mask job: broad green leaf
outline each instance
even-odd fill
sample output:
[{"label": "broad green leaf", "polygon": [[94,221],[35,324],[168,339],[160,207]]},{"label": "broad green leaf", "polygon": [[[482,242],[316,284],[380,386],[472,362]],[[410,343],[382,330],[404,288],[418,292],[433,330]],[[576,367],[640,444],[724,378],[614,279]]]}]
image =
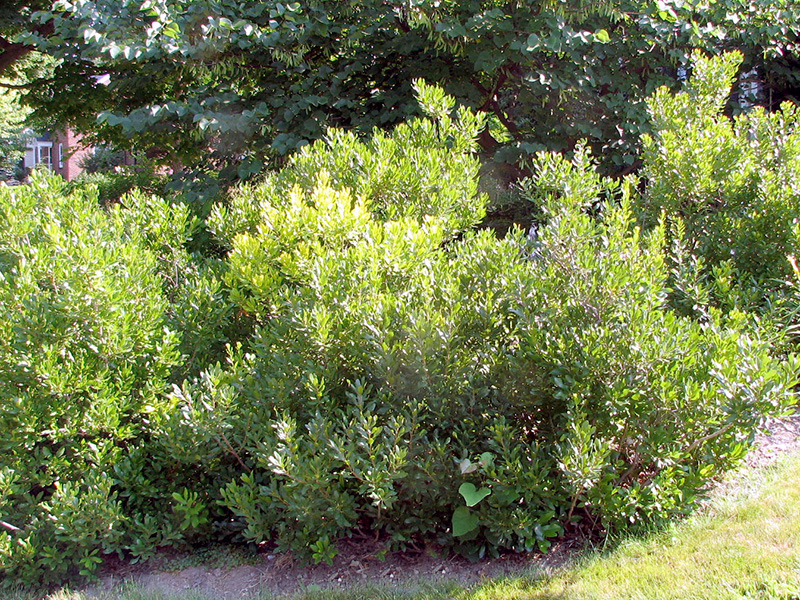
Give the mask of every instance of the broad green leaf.
[{"label": "broad green leaf", "polygon": [[467,507],[459,507],[454,511],[452,519],[453,533],[453,537],[458,537],[463,536],[471,532],[477,528],[479,523],[478,517],[471,512]]},{"label": "broad green leaf", "polygon": [[602,43],[606,43],[610,42],[610,37],[608,31],[604,29],[601,29],[595,33],[594,36],[594,40]]},{"label": "broad green leaf", "polygon": [[478,490],[472,483],[466,482],[459,487],[459,492],[466,501],[467,506],[471,507],[476,505],[485,498],[491,494],[491,490],[487,488],[481,488]]},{"label": "broad green leaf", "polygon": [[459,464],[460,470],[462,474],[468,474],[476,471],[479,465],[474,464],[468,459],[463,459]]}]

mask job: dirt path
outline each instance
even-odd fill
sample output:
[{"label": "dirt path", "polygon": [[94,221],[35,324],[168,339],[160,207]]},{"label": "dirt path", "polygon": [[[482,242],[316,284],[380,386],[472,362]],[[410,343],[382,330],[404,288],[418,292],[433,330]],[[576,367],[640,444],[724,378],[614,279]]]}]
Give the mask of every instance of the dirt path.
[{"label": "dirt path", "polygon": [[[298,565],[287,555],[264,554],[253,557],[254,564],[230,566],[237,561],[224,556],[224,550],[211,554],[202,566],[183,566],[193,557],[167,556],[137,568],[121,564],[111,567],[110,572],[103,576],[100,583],[87,591],[88,596],[113,589],[125,580],[133,580],[145,591],[179,597],[187,592],[204,594],[215,600],[230,600],[249,597],[261,590],[266,590],[277,596],[289,597],[303,590],[347,587],[358,583],[391,584],[412,591],[420,581],[455,580],[461,585],[468,585],[485,579],[525,572],[550,572],[565,565],[580,548],[579,542],[561,541],[546,555],[510,555],[473,564],[460,557],[437,558],[434,548],[416,553],[398,553],[381,560],[379,545],[361,540],[346,543],[332,566],[322,565],[310,566]],[[800,449],[800,414],[795,414],[791,418],[771,421],[768,426],[769,433],[758,437],[756,446],[745,459],[748,466],[757,468],[770,465],[786,454]]]},{"label": "dirt path", "polygon": [[463,586],[485,580],[539,569],[547,573],[565,565],[573,554],[579,550],[576,543],[560,542],[546,555],[528,555],[510,554],[499,558],[473,563],[459,556],[437,557],[432,547],[426,552],[396,553],[380,559],[380,545],[361,541],[348,541],[340,547],[340,552],[332,566],[296,564],[289,555],[264,554],[257,564],[232,566],[214,566],[220,557],[210,557],[210,563],[203,566],[179,567],[184,557],[160,558],[155,561],[165,563],[165,568],[144,565],[138,569],[119,565],[101,578],[101,583],[85,591],[91,597],[109,591],[126,581],[133,580],[143,591],[179,597],[187,593],[200,593],[216,600],[231,600],[251,596],[263,589],[276,596],[289,597],[304,590],[318,590],[349,587],[360,583],[386,584],[412,591],[423,583],[454,580]]}]

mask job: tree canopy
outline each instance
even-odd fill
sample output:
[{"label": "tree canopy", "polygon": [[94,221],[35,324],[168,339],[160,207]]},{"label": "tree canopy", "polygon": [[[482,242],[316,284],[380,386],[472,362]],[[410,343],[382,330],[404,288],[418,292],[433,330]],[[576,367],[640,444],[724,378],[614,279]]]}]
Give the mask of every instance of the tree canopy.
[{"label": "tree canopy", "polygon": [[19,105],[17,93],[12,91],[6,92],[0,91],[0,181],[8,179],[14,175],[14,167],[22,158],[24,150],[24,122],[26,115],[24,108]]},{"label": "tree canopy", "polygon": [[[52,4],[47,0],[6,0],[0,7],[0,73],[11,70],[22,59],[35,49],[34,42],[35,37],[45,37],[51,34],[53,30],[53,23],[48,19],[32,25],[31,20],[34,12],[47,9]],[[27,34],[27,42],[20,39],[19,35],[23,32]]]},{"label": "tree canopy", "polygon": [[[542,149],[566,150],[584,138],[621,170],[633,162],[641,133],[647,130],[644,99],[660,85],[675,87],[690,67],[691,48],[718,51],[737,47],[745,54],[744,72],[755,70],[777,99],[791,93],[800,19],[800,3],[788,0],[754,2],[663,0],[543,0],[524,2],[486,0],[326,1],[282,2],[275,0],[59,0],[34,15],[25,35],[13,37],[26,48],[35,46],[61,61],[54,74],[28,90],[27,99],[41,116],[71,125],[101,141],[148,151],[151,156],[175,164],[203,163],[243,178],[260,168],[264,158],[275,159],[323,135],[330,125],[364,132],[400,122],[416,111],[411,82],[417,77],[440,84],[462,103],[492,115],[480,141],[484,151],[508,162]],[[11,2],[2,31],[6,31],[37,5],[33,2]],[[0,68],[12,55],[4,48]]]}]

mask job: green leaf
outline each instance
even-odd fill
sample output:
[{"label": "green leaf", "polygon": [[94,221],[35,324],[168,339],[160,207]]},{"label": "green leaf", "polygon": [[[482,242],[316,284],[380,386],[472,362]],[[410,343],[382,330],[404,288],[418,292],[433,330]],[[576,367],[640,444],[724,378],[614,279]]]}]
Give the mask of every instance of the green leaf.
[{"label": "green leaf", "polygon": [[599,31],[595,32],[594,37],[595,41],[602,43],[606,43],[610,42],[610,36],[606,29],[600,29]]},{"label": "green leaf", "polygon": [[463,536],[471,532],[477,528],[479,523],[478,517],[471,512],[467,507],[459,507],[454,511],[452,519],[453,533],[453,537],[458,537]]},{"label": "green leaf", "polygon": [[487,488],[482,488],[478,491],[472,483],[466,482],[459,487],[459,492],[466,501],[467,506],[471,507],[476,505],[485,498],[491,494],[491,490]]},{"label": "green leaf", "polygon": [[164,35],[173,39],[177,39],[181,33],[179,26],[175,22],[171,22],[161,31]]},{"label": "green leaf", "polygon": [[467,458],[466,458],[459,463],[460,470],[462,474],[468,474],[473,472],[478,469],[478,465],[474,464]]}]

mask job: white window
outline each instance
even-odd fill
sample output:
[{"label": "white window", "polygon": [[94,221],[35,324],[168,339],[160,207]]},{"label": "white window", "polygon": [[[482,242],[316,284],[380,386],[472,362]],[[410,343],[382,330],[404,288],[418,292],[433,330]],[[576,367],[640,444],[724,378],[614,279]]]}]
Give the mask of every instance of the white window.
[{"label": "white window", "polygon": [[43,165],[50,169],[52,168],[52,145],[39,144],[37,149],[38,155],[37,165]]},{"label": "white window", "polygon": [[58,146],[58,168],[61,169],[64,167],[63,144],[59,143]]}]

